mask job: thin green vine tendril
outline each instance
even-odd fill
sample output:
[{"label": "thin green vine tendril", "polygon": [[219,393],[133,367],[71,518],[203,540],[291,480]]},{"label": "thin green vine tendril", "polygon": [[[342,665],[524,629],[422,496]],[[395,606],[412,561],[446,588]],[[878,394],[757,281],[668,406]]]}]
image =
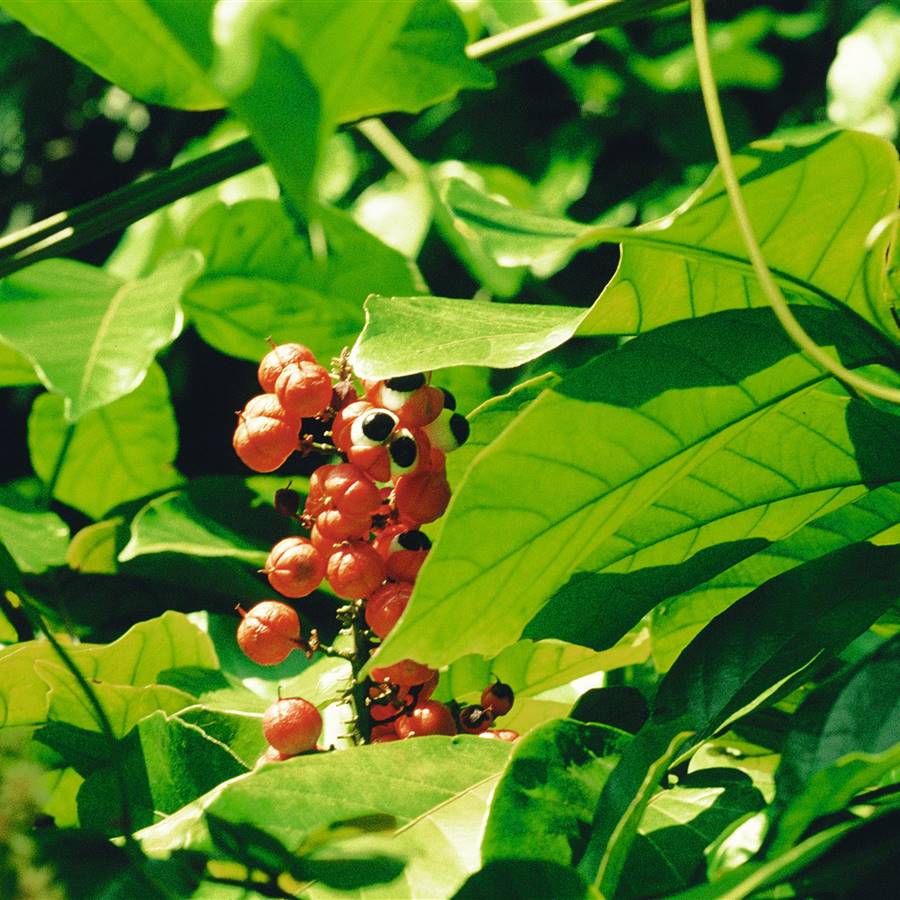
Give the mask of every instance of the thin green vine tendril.
[{"label": "thin green vine tendril", "polygon": [[719,101],[718,93],[710,57],[704,0],[690,0],[692,34],[697,59],[699,79],[713,143],[730,204],[750,260],[765,295],[781,325],[800,350],[821,368],[860,393],[900,405],[900,390],[868,379],[846,368],[816,343],[802,327],[791,311],[783,294],[771,274],[751,225],[737,176]]}]

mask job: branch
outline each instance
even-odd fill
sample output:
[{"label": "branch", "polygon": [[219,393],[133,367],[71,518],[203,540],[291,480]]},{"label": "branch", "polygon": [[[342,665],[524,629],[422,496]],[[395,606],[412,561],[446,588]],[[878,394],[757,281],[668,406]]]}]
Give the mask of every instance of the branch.
[{"label": "branch", "polygon": [[[204,156],[123,187],[66,212],[60,212],[0,239],[0,277],[4,277],[44,258],[63,255],[110,233],[120,230],[171,203],[263,163],[263,159],[248,137]],[[473,43],[466,50],[468,56],[494,69],[499,69],[535,56],[552,47],[582,35],[635,20],[661,8],[682,5],[681,0],[588,0],[559,15],[538,20]]]}]

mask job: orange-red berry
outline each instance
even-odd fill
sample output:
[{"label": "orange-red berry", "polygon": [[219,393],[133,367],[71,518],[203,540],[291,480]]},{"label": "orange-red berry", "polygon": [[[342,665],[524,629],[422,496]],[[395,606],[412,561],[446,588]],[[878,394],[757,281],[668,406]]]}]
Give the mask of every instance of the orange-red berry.
[{"label": "orange-red berry", "polygon": [[285,366],[275,383],[275,392],[285,408],[301,418],[318,416],[330,405],[332,397],[332,383],[328,371],[316,363],[302,360]]},{"label": "orange-red berry", "polygon": [[295,598],[307,596],[320,584],[325,575],[327,559],[308,539],[301,537],[289,537],[278,542],[270,552],[263,570],[267,576],[272,587],[284,596]]},{"label": "orange-red berry", "polygon": [[265,355],[260,363],[258,370],[258,379],[263,391],[274,392],[277,379],[287,365],[301,361],[316,362],[315,356],[309,348],[297,343],[288,343],[275,346]]},{"label": "orange-red berry", "polygon": [[314,749],[322,730],[322,718],[317,708],[306,700],[301,698],[284,698],[276,701],[264,713],[262,724],[264,736],[273,749],[287,755],[294,755]]},{"label": "orange-red berry", "polygon": [[363,541],[350,541],[337,547],[329,558],[327,566],[327,578],[336,595],[347,599],[362,598],[367,596],[377,589],[385,579],[385,563],[371,545]]},{"label": "orange-red berry", "polygon": [[435,735],[453,735],[457,734],[457,728],[449,709],[444,704],[432,700],[428,700],[418,704],[411,712],[396,720],[394,724],[396,733],[402,738]]},{"label": "orange-red berry", "polygon": [[430,470],[400,477],[395,484],[395,503],[401,522],[415,526],[435,521],[443,514],[449,504],[451,492],[446,477],[441,473]]},{"label": "orange-red berry", "polygon": [[387,582],[370,595],[366,603],[365,618],[368,625],[379,638],[385,638],[394,626],[406,608],[413,590],[413,584],[404,582]]},{"label": "orange-red berry", "polygon": [[283,419],[264,416],[248,416],[242,412],[235,430],[232,443],[236,453],[243,463],[256,472],[271,472],[280,467],[298,446],[297,426]]},{"label": "orange-red berry", "polygon": [[237,629],[237,641],[242,651],[252,660],[262,665],[275,665],[284,661],[296,647],[301,634],[301,626],[299,616],[293,608],[282,602],[274,600],[268,600],[255,604],[243,617]]},{"label": "orange-red berry", "polygon": [[329,467],[322,483],[323,493],[335,508],[343,514],[353,517],[364,517],[373,515],[381,505],[381,491],[370,478],[355,465],[348,463]]},{"label": "orange-red berry", "polygon": [[371,672],[370,678],[377,683],[388,682],[403,687],[410,687],[427,683],[437,674],[434,669],[409,659],[404,659],[393,665],[385,667],[375,667]]}]

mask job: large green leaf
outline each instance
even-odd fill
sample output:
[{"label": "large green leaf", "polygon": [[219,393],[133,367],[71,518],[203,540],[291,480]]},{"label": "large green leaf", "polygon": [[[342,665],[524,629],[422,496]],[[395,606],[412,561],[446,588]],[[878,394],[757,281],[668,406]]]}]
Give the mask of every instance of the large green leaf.
[{"label": "large green leaf", "polygon": [[[86,677],[113,685],[130,685],[138,688],[155,684],[162,671],[179,666],[198,666],[216,669],[218,662],[214,649],[207,635],[180,613],[169,611],[158,618],[137,624],[115,641],[107,645],[80,644],[68,647],[68,651]],[[18,725],[36,725],[47,721],[48,704],[48,687],[37,672],[37,663],[42,660],[56,665],[61,662],[49,642],[31,640],[0,651],[0,721],[4,727]]]},{"label": "large green leaf", "polygon": [[[786,691],[807,676],[810,666],[823,656],[840,650],[862,632],[894,601],[900,568],[900,549],[861,544],[840,550],[779,575],[716,617],[691,643],[659,685],[650,718],[623,754],[621,763],[607,781],[597,809],[590,843],[580,866],[583,877],[593,879],[599,870],[607,892],[618,883],[614,866],[611,871],[606,860],[617,853],[616,845],[622,822],[650,781],[658,783],[657,765],[681,751],[688,736],[695,743],[772,697],[778,691]],[[827,594],[820,587],[828,584]]]},{"label": "large green leaf", "polygon": [[[208,109],[222,106],[222,101],[206,80],[203,72],[182,45],[172,36],[147,3],[137,0],[126,3],[87,3],[76,0],[55,0],[51,3],[35,3],[28,0],[2,0],[3,9],[36,33],[54,43],[104,77],[145,101],[188,109]],[[204,8],[209,11],[211,3],[204,3]]]},{"label": "large green leaf", "polygon": [[769,852],[775,854],[789,847],[816,817],[840,810],[857,792],[876,784],[881,775],[900,763],[900,698],[886,686],[900,684],[900,637],[894,637],[847,672],[824,684],[807,697],[791,721],[792,728],[783,748],[781,763],[776,773],[776,797],[771,811],[776,828]]},{"label": "large green leaf", "polygon": [[735,820],[762,807],[762,795],[745,776],[737,772],[714,770],[694,774],[679,780],[678,786],[660,791],[651,797],[637,830],[637,834],[623,869],[617,897],[670,896],[694,883],[698,872],[704,869],[706,848]]},{"label": "large green leaf", "polygon": [[[152,855],[163,854],[176,847],[213,851],[203,817],[205,809],[230,822],[244,822],[270,833],[287,846],[297,846],[309,832],[336,821],[374,813],[393,815],[403,827],[429,815],[432,811],[495,778],[505,764],[510,749],[506,743],[464,736],[455,738],[433,737],[361,747],[352,750],[303,756],[261,769],[223,784],[158,825],[145,830],[138,835],[145,850]],[[310,802],[313,797],[322,798],[321,802]]]},{"label": "large green leaf", "polygon": [[167,381],[161,369],[154,364],[138,389],[106,406],[93,410],[72,426],[65,421],[63,398],[50,394],[41,395],[35,402],[28,423],[28,443],[33,468],[44,481],[49,481],[64,447],[67,429],[75,427],[56,482],[54,497],[96,518],[121,503],[177,484],[182,479],[173,465],[178,445],[177,426],[169,398]]},{"label": "large green leaf", "polygon": [[129,282],[83,263],[63,259],[42,261],[4,279],[0,285],[0,300],[4,309],[0,337],[30,359],[46,388],[65,397],[65,416],[70,422],[133,391],[141,383],[157,352],[172,341],[181,330],[183,319],[179,304],[180,297],[199,274],[203,262],[196,251],[184,250],[162,262],[148,277]]},{"label": "large green leaf", "polygon": [[168,717],[160,710],[144,718],[113,751],[120,758],[90,773],[78,793],[78,812],[81,826],[117,834],[121,832],[122,799],[119,787],[117,766],[126,773],[125,788],[133,823],[137,828],[151,825],[163,815],[174,812],[224,781],[246,772],[247,768],[226,745],[209,737],[202,729],[175,716]]},{"label": "large green leaf", "polygon": [[481,849],[484,862],[506,858],[542,859],[570,864],[579,859],[602,787],[630,738],[626,733],[606,726],[589,725],[569,720],[559,720],[540,727],[518,742],[494,795]]},{"label": "large green leaf", "polygon": [[36,502],[26,497],[13,486],[0,486],[0,542],[6,546],[20,571],[39,573],[50,567],[63,565],[65,558],[69,535],[68,526],[54,513],[41,508]]},{"label": "large green leaf", "polygon": [[419,282],[411,263],[356,225],[346,214],[324,207],[319,211],[318,227],[323,228],[327,251],[325,258],[315,258],[278,202],[252,199],[231,206],[217,204],[206,211],[189,230],[186,240],[202,251],[207,260],[207,269],[185,298],[185,308],[204,340],[223,352],[257,361],[265,351],[267,336],[277,341],[300,341],[312,348],[323,362],[353,342],[363,322],[362,304],[370,290],[402,294],[415,290]]},{"label": "large green leaf", "polygon": [[[884,258],[866,252],[866,240],[873,225],[896,208],[900,176],[896,154],[886,141],[857,132],[833,133],[806,145],[773,140],[757,142],[734,156],[750,218],[774,276],[792,301],[820,305],[843,303],[880,328],[895,341],[900,339],[884,291]],[[766,301],[753,273],[717,169],[704,186],[672,214],[634,229],[595,227],[528,214],[484,197],[464,182],[456,182],[448,199],[460,223],[479,236],[493,257],[509,265],[535,262],[571,249],[614,240],[625,244],[619,269],[581,326],[581,333],[636,333],[682,318],[693,318],[725,309],[764,305]]]},{"label": "large green leaf", "polygon": [[814,520],[785,539],[770,545],[711,579],[656,607],[653,612],[651,631],[653,660],[659,672],[667,670],[681,652],[708,621],[753,587],[760,585],[781,572],[838,548],[873,537],[900,519],[900,485],[891,484],[876,489],[854,501]]},{"label": "large green leaf", "polygon": [[[284,479],[252,478],[248,480],[232,477],[208,477],[193,480],[184,488],[154,498],[132,519],[130,540],[118,556],[124,562],[139,556],[162,553],[174,553],[213,558],[227,557],[261,566],[271,546],[285,534],[285,519],[274,511],[271,499],[276,489],[284,486]],[[265,503],[259,489],[264,485],[269,489]]]},{"label": "large green leaf", "polygon": [[[557,637],[600,649],[612,645],[660,600],[659,580],[671,595],[703,581],[824,512],[865,493],[865,485],[897,480],[900,464],[899,419],[843,395],[794,349],[768,311],[743,309],[671,325],[646,334],[578,369],[534,400],[471,465],[449,507],[441,534],[422,570],[408,609],[376,655],[376,665],[407,657],[442,666],[471,651],[491,656],[520,636],[529,619],[528,638]],[[803,321],[821,343],[835,346],[850,367],[877,360],[883,352],[864,331],[851,329],[842,314],[801,309]]]},{"label": "large green leaf", "polygon": [[23,356],[12,348],[0,341],[0,386],[4,387],[8,386],[27,385],[39,383],[39,379],[32,364]]},{"label": "large green leaf", "polygon": [[363,378],[380,378],[457,365],[472,364],[503,368],[516,366],[535,358],[563,343],[575,333],[586,312],[574,307],[494,303],[476,300],[458,300],[435,297],[372,296],[365,302],[366,324],[352,351],[351,360],[357,373]]}]

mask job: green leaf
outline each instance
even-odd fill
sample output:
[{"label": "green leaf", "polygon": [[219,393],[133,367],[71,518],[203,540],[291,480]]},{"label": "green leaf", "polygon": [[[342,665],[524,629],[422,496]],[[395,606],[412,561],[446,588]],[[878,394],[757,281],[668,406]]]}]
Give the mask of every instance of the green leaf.
[{"label": "green leaf", "polygon": [[40,508],[38,504],[23,497],[13,486],[0,486],[0,541],[6,546],[20,571],[25,572],[40,573],[51,567],[63,565],[69,536],[68,526],[54,513]]},{"label": "green leaf", "polygon": [[170,401],[165,374],[154,364],[138,389],[109,405],[92,411],[72,427],[65,422],[63,398],[49,394],[38,396],[28,421],[28,442],[33,468],[45,482],[50,479],[64,445],[67,429],[75,427],[55,485],[54,497],[96,518],[123,502],[176,485],[181,479],[173,465],[177,450],[177,427]]},{"label": "green leaf", "polygon": [[[490,657],[523,634],[533,638],[556,637],[600,649],[612,645],[661,600],[658,582],[664,577],[672,594],[705,580],[827,510],[862,495],[864,485],[896,481],[900,467],[897,418],[845,397],[795,350],[767,310],[743,310],[724,313],[655,330],[591,361],[534,400],[472,464],[451,502],[441,533],[422,570],[409,606],[374,658],[379,666],[407,657],[440,666],[473,651]],[[850,332],[845,316],[820,310],[801,310],[802,320],[821,343],[834,346],[851,367],[877,359],[882,352],[863,331]]]},{"label": "green leaf", "polygon": [[171,342],[181,330],[183,318],[178,304],[182,294],[201,272],[202,260],[195,251],[183,250],[165,260],[146,278],[128,282],[88,265],[65,259],[41,261],[0,281],[0,297],[4,310],[0,337],[30,359],[45,386],[65,399],[65,419],[71,422],[134,391],[141,384],[157,352]]},{"label": "green leaf", "polygon": [[459,365],[472,364],[501,368],[514,367],[535,358],[561,344],[574,334],[585,314],[583,309],[561,306],[493,303],[476,300],[462,300],[434,297],[371,296],[365,303],[366,324],[351,352],[351,362],[360,377],[373,379]]},{"label": "green leaf", "polygon": [[65,561],[71,569],[86,574],[114,574],[117,570],[117,549],[120,545],[120,535],[123,530],[124,520],[119,516],[83,527],[75,534],[66,550]]},{"label": "green leaf", "polygon": [[[714,619],[692,642],[659,684],[650,719],[623,753],[622,760],[607,782],[598,804],[591,841],[580,868],[586,879],[605,869],[603,890],[608,896],[617,883],[616,842],[630,811],[645,793],[649,779],[655,784],[672,757],[684,749],[686,738],[692,735],[694,744],[750,710],[809,676],[810,667],[825,655],[840,651],[893,603],[900,566],[900,550],[862,544],[839,550],[782,574],[745,597]],[[830,586],[826,595],[821,592],[822,584]]]},{"label": "green leaf", "polygon": [[[68,647],[68,652],[88,679],[96,679],[109,684],[142,687],[155,684],[162,671],[179,666],[217,667],[218,661],[209,638],[181,613],[168,611],[159,618],[137,624],[117,640],[107,645],[80,644]],[[3,727],[41,724],[47,720],[47,687],[35,670],[39,661],[59,664],[59,659],[49,642],[31,640],[0,651],[0,723]]]},{"label": "green leaf", "polygon": [[[771,140],[754,143],[734,157],[750,219],[774,276],[791,301],[822,305],[844,303],[897,342],[898,334],[883,290],[884,260],[866,252],[866,240],[873,225],[896,208],[900,181],[896,154],[886,141],[857,132],[833,133],[807,145]],[[645,331],[678,319],[698,317],[726,309],[767,304],[752,271],[722,184],[718,169],[702,188],[672,214],[634,229],[589,226],[523,212],[484,197],[464,182],[455,182],[449,200],[457,220],[477,235],[493,258],[507,265],[535,264],[599,242],[616,241],[625,244],[619,269],[581,325],[580,334],[627,334]]]},{"label": "green leaf", "polygon": [[[271,546],[284,535],[285,519],[274,511],[271,501],[263,503],[258,493],[242,479],[233,477],[206,477],[193,480],[183,488],[156,497],[140,510],[131,522],[131,537],[118,558],[123,562],[145,555],[175,553],[208,558],[230,558],[247,562],[258,567],[262,565]],[[265,479],[264,484],[271,485],[270,498],[277,487],[283,487],[284,479]],[[253,484],[260,479],[249,479]]]},{"label": "green leaf", "polygon": [[583,647],[555,640],[537,641],[523,640],[509,646],[491,660],[477,655],[468,655],[456,660],[442,675],[435,695],[440,699],[457,699],[462,703],[477,702],[485,685],[497,678],[515,690],[516,702],[511,713],[504,717],[502,726],[518,730],[514,722],[519,701],[529,697],[535,697],[588,675],[629,665],[636,665],[646,660],[648,653],[647,641],[639,636],[607,651],[595,652]]},{"label": "green leaf", "polygon": [[[636,839],[638,829],[653,794],[676,754],[691,732],[681,731],[670,735],[668,743],[658,745],[652,756],[644,752],[640,754],[640,763],[644,770],[641,774],[641,780],[629,794],[628,803],[618,810],[620,814],[613,823],[604,800],[612,791],[605,787],[599,799],[593,823],[593,833],[577,869],[583,877],[596,885],[603,896],[613,896],[618,886],[623,869]],[[631,762],[638,754],[624,755],[617,770],[632,774]],[[606,786],[613,787],[607,778]]]},{"label": "green leaf", "polygon": [[497,860],[490,862],[470,877],[454,896],[452,900],[493,900],[501,896],[522,897],[552,897],[556,900],[595,900],[599,895],[586,886],[577,873],[569,867],[552,861],[527,860]]},{"label": "green leaf", "polygon": [[5,387],[10,386],[29,385],[39,383],[39,379],[32,364],[23,356],[12,348],[0,342],[0,386]]},{"label": "green leaf", "polygon": [[116,772],[117,765],[126,773],[126,790],[130,812],[135,826],[142,827],[158,821],[160,816],[176,811],[224,781],[244,773],[248,770],[225,745],[211,739],[199,728],[161,711],[143,718],[114,751],[121,759],[89,773],[78,794],[78,819],[83,826],[116,834],[121,833],[122,798]]},{"label": "green leaf", "polygon": [[262,733],[261,714],[232,710],[211,708],[203,705],[196,705],[179,710],[177,717],[180,722],[197,727],[212,740],[228,747],[247,769],[252,769],[268,745]]},{"label": "green leaf", "polygon": [[843,546],[871,538],[900,518],[900,485],[892,484],[878,488],[849,503],[812,521],[783,540],[775,542],[702,584],[682,593],[670,602],[659,605],[653,612],[651,630],[653,659],[658,671],[667,671],[679,654],[708,621],[753,587],[758,586],[780,573]]},{"label": "green leaf", "polygon": [[[395,817],[401,827],[410,825],[458,796],[462,796],[498,775],[509,755],[509,744],[466,736],[454,738],[430,737],[415,740],[365,746],[346,751],[308,755],[263,767],[218,787],[163,822],[136,835],[150,855],[164,854],[176,846],[208,852],[214,852],[203,818],[206,809],[227,821],[250,824],[267,832],[288,847],[298,846],[310,832],[340,820],[379,812]],[[328,802],[310,803],[313,796],[326,798]],[[403,773],[403,790],[398,790],[398,773]]]},{"label": "green leaf", "polygon": [[538,859],[571,864],[582,855],[586,836],[603,784],[618,761],[622,749],[630,738],[626,733],[606,726],[587,725],[569,720],[558,720],[537,728],[518,742],[494,795],[481,849],[484,863],[502,859]]},{"label": "green leaf", "polygon": [[763,806],[763,798],[747,777],[728,770],[708,770],[687,776],[674,787],[660,791],[650,799],[622,873],[619,891],[624,897],[657,896],[670,896],[693,885],[698,870],[702,871],[705,859],[704,851],[731,823],[748,813],[758,810]]},{"label": "green leaf", "polygon": [[185,309],[205,341],[225,353],[258,361],[270,336],[278,342],[298,339],[312,348],[324,362],[352,343],[362,324],[362,303],[371,290],[402,294],[415,290],[419,282],[413,267],[407,260],[356,225],[346,214],[323,206],[316,214],[317,227],[324,229],[327,256],[315,259],[278,202],[251,199],[229,207],[219,203],[207,210],[190,228],[186,240],[202,251],[208,262],[203,276],[185,296]]},{"label": "green leaf", "polygon": [[[194,703],[195,697],[171,687],[152,684],[137,687],[125,684],[111,684],[95,677],[91,681],[92,690],[103,707],[116,737],[125,737],[140,720],[157,711],[174,713]],[[102,725],[92,705],[71,672],[59,662],[39,659],[35,661],[35,673],[47,687],[49,704],[48,721],[60,722],[86,730],[101,731]]]},{"label": "green leaf", "polygon": [[[223,102],[208,83],[203,72],[182,45],[172,36],[147,3],[137,0],[124,4],[105,4],[85,3],[78,0],[56,0],[52,3],[34,3],[27,0],[3,0],[4,11],[97,72],[104,78],[117,84],[130,93],[148,102],[188,109],[209,109],[221,106]],[[203,3],[207,10],[212,5]]]},{"label": "green leaf", "polygon": [[791,719],[792,727],[784,746],[780,765],[776,773],[776,797],[771,813],[775,823],[769,854],[777,854],[790,846],[816,817],[838,811],[858,792],[877,783],[881,775],[900,764],[900,699],[885,687],[900,681],[900,637],[894,637],[847,672],[837,676],[811,693]]}]

